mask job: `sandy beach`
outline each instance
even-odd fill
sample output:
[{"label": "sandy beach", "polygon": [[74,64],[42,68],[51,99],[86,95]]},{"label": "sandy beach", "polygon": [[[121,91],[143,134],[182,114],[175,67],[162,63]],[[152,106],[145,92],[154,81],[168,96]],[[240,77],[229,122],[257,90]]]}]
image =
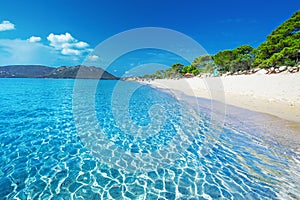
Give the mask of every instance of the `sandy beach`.
[{"label": "sandy beach", "polygon": [[154,87],[167,89],[175,91],[180,91],[190,96],[194,96],[209,99],[213,99],[228,104],[258,112],[265,113],[287,120],[300,123],[300,73],[281,73],[283,74],[266,75],[258,74],[220,77],[204,78],[195,77],[193,78],[186,78],[177,80],[169,79],[158,79],[148,82],[147,83]]}]

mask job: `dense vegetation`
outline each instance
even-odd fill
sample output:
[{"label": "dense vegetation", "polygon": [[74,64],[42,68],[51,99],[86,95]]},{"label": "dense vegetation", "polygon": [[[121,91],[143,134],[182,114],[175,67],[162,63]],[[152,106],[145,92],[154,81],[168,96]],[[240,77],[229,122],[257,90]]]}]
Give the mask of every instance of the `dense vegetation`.
[{"label": "dense vegetation", "polygon": [[234,72],[248,70],[250,69],[255,58],[255,55],[254,50],[251,46],[247,45],[243,45],[233,50],[227,50],[218,52],[217,54],[213,56],[214,63],[219,67],[217,69],[221,72]]},{"label": "dense vegetation", "polygon": [[203,73],[212,73],[216,71],[223,73],[235,73],[248,70],[252,68],[269,68],[284,65],[293,66],[299,63],[298,52],[300,49],[300,11],[295,12],[291,18],[286,21],[277,28],[269,35],[267,37],[266,41],[262,43],[256,48],[246,45],[240,46],[232,50],[223,50],[214,55],[204,55],[194,59],[191,65],[187,66],[177,63],[165,70],[158,70],[155,74],[149,75],[145,75],[144,78],[172,78],[181,77],[187,74],[187,73],[195,75]]},{"label": "dense vegetation", "polygon": [[268,67],[272,67],[278,65],[296,65],[297,53],[300,48],[300,11],[297,11],[291,18],[282,24],[276,29],[268,36],[266,41],[261,44],[256,50],[256,56],[253,65],[256,66],[256,65],[263,68]]}]

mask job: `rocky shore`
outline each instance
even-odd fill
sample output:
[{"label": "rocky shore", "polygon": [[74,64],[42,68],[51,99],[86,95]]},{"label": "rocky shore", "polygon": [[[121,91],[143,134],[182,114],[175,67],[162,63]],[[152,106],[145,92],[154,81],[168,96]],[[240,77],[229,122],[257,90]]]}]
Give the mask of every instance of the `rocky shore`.
[{"label": "rocky shore", "polygon": [[[288,73],[296,73],[300,71],[300,65],[298,66],[286,66],[272,67],[268,69],[253,68],[253,69],[241,71],[235,72],[227,72],[221,75],[222,76],[239,75],[243,75],[260,74],[271,74]],[[207,73],[203,73],[205,74],[199,74],[198,77],[211,77],[214,75]],[[186,74],[185,78],[186,77],[194,77],[190,74]]]}]

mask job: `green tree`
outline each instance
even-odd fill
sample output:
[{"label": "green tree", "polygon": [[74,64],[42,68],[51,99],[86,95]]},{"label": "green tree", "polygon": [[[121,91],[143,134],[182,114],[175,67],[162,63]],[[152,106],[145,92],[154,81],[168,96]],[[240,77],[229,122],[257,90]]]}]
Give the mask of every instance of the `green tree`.
[{"label": "green tree", "polygon": [[255,56],[255,52],[253,48],[251,46],[247,45],[242,45],[244,46],[240,46],[233,50],[226,50],[218,52],[217,54],[213,56],[214,62],[217,66],[218,70],[222,72],[228,72],[226,71],[234,72],[239,71],[246,70],[250,69]]},{"label": "green tree", "polygon": [[258,66],[262,68],[266,68],[274,66],[285,65],[296,65],[297,53],[300,48],[300,11],[295,12],[291,18],[286,21],[277,28],[269,35],[267,36],[267,40],[260,45],[257,49],[255,59],[252,66]]},{"label": "green tree", "polygon": [[219,52],[215,55],[213,57],[214,63],[216,64],[219,71],[224,72],[230,71],[231,63],[234,59],[235,61],[235,56],[232,50],[224,50]]},{"label": "green tree", "polygon": [[202,55],[204,56],[200,56],[194,59],[192,63],[192,65],[193,65],[198,68],[203,68],[208,64],[212,63],[213,61],[212,57],[209,55]]},{"label": "green tree", "polygon": [[182,73],[184,74],[188,73],[192,73],[194,69],[195,71],[196,69],[197,68],[193,65],[188,65],[190,66],[186,66],[182,69]]},{"label": "green tree", "polygon": [[176,72],[181,73],[182,69],[183,69],[184,65],[180,63],[175,63],[177,64],[173,64],[172,67],[171,67],[174,72]]},{"label": "green tree", "polygon": [[196,75],[202,73],[212,73],[216,66],[215,67],[214,61],[211,55],[203,55],[194,59],[194,60],[191,65],[197,68],[197,70],[194,70],[194,74]]},{"label": "green tree", "polygon": [[155,74],[155,78],[161,79],[162,77],[163,79],[164,74],[164,70],[157,70]]}]

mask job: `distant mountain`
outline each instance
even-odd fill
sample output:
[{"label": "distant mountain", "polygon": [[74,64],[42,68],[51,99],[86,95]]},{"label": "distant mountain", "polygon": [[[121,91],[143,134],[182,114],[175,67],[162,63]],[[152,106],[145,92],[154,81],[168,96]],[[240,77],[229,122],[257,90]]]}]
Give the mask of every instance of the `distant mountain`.
[{"label": "distant mountain", "polygon": [[33,78],[38,77],[42,77],[52,73],[51,72],[55,71],[55,68],[46,66],[36,65],[12,65],[10,66],[6,66],[0,67],[0,78],[4,78],[21,77]]},{"label": "distant mountain", "polygon": [[99,79],[101,76],[101,79],[114,80],[120,79],[118,78],[102,69],[103,68],[99,68],[91,66],[92,67],[84,66],[76,66],[72,67],[68,66],[63,66],[56,69],[50,74],[44,77],[51,78],[68,78],[75,79],[73,78],[90,79]]},{"label": "distant mountain", "polygon": [[6,66],[0,67],[0,78],[62,78],[60,79],[68,78],[73,79],[77,78],[86,79],[99,79],[115,80],[120,79],[100,68],[85,66],[64,66],[57,68],[45,66],[37,65],[13,65],[11,66]]}]

